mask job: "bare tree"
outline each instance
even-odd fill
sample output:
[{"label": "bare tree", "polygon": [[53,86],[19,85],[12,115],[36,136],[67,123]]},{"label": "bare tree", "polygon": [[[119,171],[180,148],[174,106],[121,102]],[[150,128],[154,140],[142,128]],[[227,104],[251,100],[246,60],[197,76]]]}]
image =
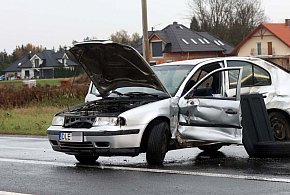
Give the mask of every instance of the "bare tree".
[{"label": "bare tree", "polygon": [[136,32],[137,33],[134,33],[130,36],[126,30],[120,30],[115,33],[111,34],[111,38],[110,39],[115,42],[120,43],[121,43],[134,46],[136,44],[141,40],[141,36]]},{"label": "bare tree", "polygon": [[188,3],[192,12],[192,16],[191,21],[196,23],[191,25],[193,28],[192,30],[198,29],[201,31],[205,31],[209,32],[234,45],[235,45],[240,41],[256,26],[262,22],[266,21],[264,11],[261,7],[260,0],[192,0]]}]

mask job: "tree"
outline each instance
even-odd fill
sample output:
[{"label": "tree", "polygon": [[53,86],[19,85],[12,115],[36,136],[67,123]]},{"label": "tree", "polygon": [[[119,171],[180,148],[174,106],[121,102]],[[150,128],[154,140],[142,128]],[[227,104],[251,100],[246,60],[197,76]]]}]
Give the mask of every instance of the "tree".
[{"label": "tree", "polygon": [[1,76],[3,73],[1,71],[2,70],[6,68],[11,62],[11,58],[7,53],[5,50],[2,52],[0,52],[0,72]]},{"label": "tree", "polygon": [[115,33],[111,34],[110,39],[114,42],[125,44],[133,46],[137,44],[141,39],[141,36],[136,32],[134,33],[130,36],[127,31],[123,30],[120,30]]},{"label": "tree", "polygon": [[255,27],[261,23],[266,21],[266,17],[263,10],[261,6],[260,0],[191,0],[189,4],[192,12],[191,24],[190,26],[192,30],[206,31],[216,35],[227,42],[236,45]]},{"label": "tree", "polygon": [[136,32],[131,35],[131,39],[130,43],[131,41],[130,45],[134,46],[138,44],[141,40],[142,39],[140,35]]},{"label": "tree", "polygon": [[31,55],[31,56],[39,52],[41,52],[46,49],[41,46],[35,46],[30,43],[29,43],[24,46],[25,45],[21,45],[21,48],[20,46],[16,46],[16,48],[12,53],[12,61],[15,61],[21,58],[26,55]]},{"label": "tree", "polygon": [[190,28],[191,30],[196,31],[200,31],[200,27],[198,22],[195,16],[194,15],[191,19]]}]

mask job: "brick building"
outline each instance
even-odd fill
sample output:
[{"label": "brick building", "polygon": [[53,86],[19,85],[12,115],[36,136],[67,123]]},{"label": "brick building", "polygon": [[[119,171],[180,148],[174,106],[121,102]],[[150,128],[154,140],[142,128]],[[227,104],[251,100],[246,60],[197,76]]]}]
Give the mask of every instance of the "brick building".
[{"label": "brick building", "polygon": [[[149,40],[149,44],[150,52],[149,52],[151,64],[158,64],[166,62],[185,60],[191,59],[212,57],[216,57],[225,56],[231,53],[233,49],[233,47],[216,37],[206,32],[195,32],[191,30],[183,25],[176,22],[174,22],[161,30],[148,32]],[[141,54],[143,53],[142,48],[141,42],[136,48]]]}]

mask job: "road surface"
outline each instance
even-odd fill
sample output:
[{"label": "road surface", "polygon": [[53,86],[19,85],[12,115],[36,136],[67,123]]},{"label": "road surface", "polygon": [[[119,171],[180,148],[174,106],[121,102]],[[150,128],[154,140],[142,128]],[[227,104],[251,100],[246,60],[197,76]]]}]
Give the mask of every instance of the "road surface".
[{"label": "road surface", "polygon": [[27,194],[288,194],[290,191],[290,159],[250,159],[242,146],[231,146],[222,148],[220,152],[209,155],[195,148],[186,149],[168,152],[163,167],[148,167],[146,163],[144,154],[134,157],[100,157],[98,161],[95,165],[84,165],[80,164],[71,156],[53,151],[45,137],[38,137],[34,138],[28,137],[0,136],[0,194],[14,193]]}]

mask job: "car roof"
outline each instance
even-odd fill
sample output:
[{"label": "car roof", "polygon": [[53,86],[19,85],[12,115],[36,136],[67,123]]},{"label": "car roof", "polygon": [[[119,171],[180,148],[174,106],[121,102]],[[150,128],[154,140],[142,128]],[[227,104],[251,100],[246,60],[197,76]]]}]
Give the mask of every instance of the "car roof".
[{"label": "car roof", "polygon": [[197,64],[209,61],[209,62],[212,61],[229,60],[240,60],[257,61],[263,61],[262,59],[253,57],[240,57],[233,56],[229,57],[225,57],[207,58],[195,59],[189,60],[177,61],[171,62],[155,65],[156,66],[173,65],[197,65]]}]

